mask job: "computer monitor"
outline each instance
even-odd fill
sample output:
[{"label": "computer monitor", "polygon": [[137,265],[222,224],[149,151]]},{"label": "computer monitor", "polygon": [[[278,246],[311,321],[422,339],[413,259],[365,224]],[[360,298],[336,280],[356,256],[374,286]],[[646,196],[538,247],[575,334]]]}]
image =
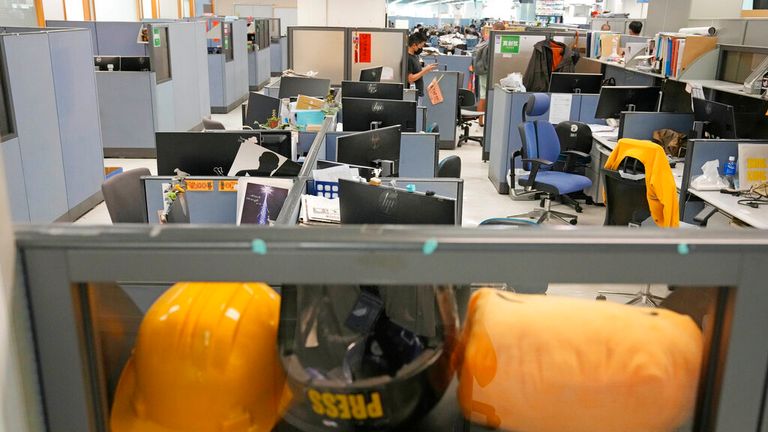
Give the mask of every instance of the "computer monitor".
[{"label": "computer monitor", "polygon": [[660,87],[643,87],[621,86],[605,86],[601,88],[595,118],[606,119],[611,118],[616,119],[620,118],[620,112],[625,111],[656,112],[658,107]]},{"label": "computer monitor", "polygon": [[695,117],[694,129],[699,138],[707,138],[736,139],[738,136],[736,126],[735,114],[733,106],[703,99],[693,98],[694,115]]},{"label": "computer monitor", "polygon": [[402,83],[380,83],[366,82],[342,81],[342,97],[368,98],[394,100],[403,100],[403,95],[404,87]]},{"label": "computer monitor", "polygon": [[381,168],[385,171],[384,176],[397,176],[399,169],[401,138],[401,126],[394,126],[341,136],[337,137],[337,162],[372,167]]},{"label": "computer monitor", "polygon": [[102,71],[120,71],[120,57],[116,56],[95,56],[94,59],[94,65],[97,70]]},{"label": "computer monitor", "polygon": [[314,97],[324,98],[328,95],[330,88],[330,79],[306,78],[285,76],[280,79],[279,95],[279,99],[295,97],[302,95]]},{"label": "computer monitor", "polygon": [[271,117],[274,111],[279,117],[280,111],[280,99],[268,96],[254,92],[250,92],[246,112],[245,125],[254,128],[258,128],[258,124],[266,124],[267,120]]},{"label": "computer monitor", "polygon": [[151,70],[150,63],[150,58],[148,57],[122,56],[124,57],[120,57],[120,71],[135,71],[139,72]]},{"label": "computer monitor", "polygon": [[686,83],[669,79],[667,79],[662,86],[661,102],[659,110],[661,112],[680,113],[692,113],[693,111],[691,93],[688,92]]},{"label": "computer monitor", "polygon": [[602,86],[603,79],[602,74],[580,73],[567,73],[553,72],[550,79],[549,90],[550,93],[570,93],[599,94]]},{"label": "computer monitor", "polygon": [[764,99],[745,97],[733,94],[721,92],[717,96],[718,101],[732,106],[735,114],[735,125],[738,139],[768,139],[768,112],[768,101]]},{"label": "computer monitor", "polygon": [[373,99],[342,97],[342,116],[344,131],[364,131],[372,129],[372,124],[384,127],[400,125],[403,132],[416,132],[416,116],[417,102],[411,101]]},{"label": "computer monitor", "polygon": [[260,133],[260,145],[289,159],[292,159],[292,133],[288,130],[262,130]]},{"label": "computer monitor", "polygon": [[360,72],[360,81],[365,82],[380,82],[383,69],[383,67],[373,67],[375,68],[362,69]]},{"label": "computer monitor", "polygon": [[342,224],[387,224],[410,225],[455,225],[459,223],[456,219],[456,201],[452,199],[424,194],[417,192],[408,192],[384,186],[376,186],[345,180],[339,180],[339,194],[340,216]]}]

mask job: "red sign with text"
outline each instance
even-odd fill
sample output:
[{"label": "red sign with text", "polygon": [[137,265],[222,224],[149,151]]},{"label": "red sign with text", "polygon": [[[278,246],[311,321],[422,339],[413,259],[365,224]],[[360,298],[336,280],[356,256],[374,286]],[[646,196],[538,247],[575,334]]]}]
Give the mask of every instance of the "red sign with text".
[{"label": "red sign with text", "polygon": [[360,33],[359,36],[359,52],[358,59],[360,63],[371,63],[371,33]]}]

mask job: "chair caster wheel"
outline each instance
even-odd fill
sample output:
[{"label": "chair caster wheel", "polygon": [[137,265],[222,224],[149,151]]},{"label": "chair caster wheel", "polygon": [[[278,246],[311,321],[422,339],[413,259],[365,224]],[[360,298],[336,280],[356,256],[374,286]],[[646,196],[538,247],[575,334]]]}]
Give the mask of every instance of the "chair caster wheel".
[{"label": "chair caster wheel", "polygon": [[605,301],[608,299],[603,295],[601,294],[596,297],[597,302],[598,301]]},{"label": "chair caster wheel", "polygon": [[583,212],[583,209],[580,207],[575,207],[575,209],[576,213],[580,213],[579,214]]},{"label": "chair caster wheel", "polygon": [[589,197],[588,196],[585,202],[588,205],[595,205],[593,198]]},{"label": "chair caster wheel", "polygon": [[577,225],[577,221],[576,219],[572,219],[569,223],[572,225]]}]

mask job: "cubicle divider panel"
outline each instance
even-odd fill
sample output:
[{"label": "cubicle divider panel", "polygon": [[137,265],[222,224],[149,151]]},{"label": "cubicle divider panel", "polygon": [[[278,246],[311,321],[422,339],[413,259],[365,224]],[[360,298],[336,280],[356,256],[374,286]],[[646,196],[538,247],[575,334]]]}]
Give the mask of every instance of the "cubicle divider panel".
[{"label": "cubicle divider panel", "polygon": [[595,117],[597,106],[599,99],[599,95],[591,94],[582,94],[580,98],[581,99],[579,114],[579,121],[588,124],[605,124],[605,119],[598,119]]},{"label": "cubicle divider panel", "polygon": [[[210,107],[202,112],[200,108],[200,100],[206,92],[207,84],[202,78],[207,78],[208,68],[200,70],[197,66],[205,51],[201,46],[205,41],[204,36],[200,35],[198,29],[202,24],[195,22],[176,22],[168,24],[170,41],[169,49],[172,74],[173,98],[173,129],[158,129],[184,131],[189,130],[199,125]],[[201,82],[205,82],[205,87],[200,87]],[[163,82],[160,86],[167,84]]]},{"label": "cubicle divider panel", "polygon": [[669,113],[647,112],[623,112],[621,124],[619,132],[619,138],[628,138],[644,140],[651,140],[653,137],[653,132],[662,129],[671,129],[688,135],[693,130],[694,115],[691,113]]},{"label": "cubicle divider panel", "polygon": [[701,168],[705,162],[712,160],[719,160],[720,167],[724,167],[730,156],[738,155],[738,144],[742,140],[702,140],[696,139],[689,141],[687,148],[684,169],[679,195],[679,203],[680,219],[691,224],[695,215],[703,208],[703,204],[696,199],[691,200],[691,195],[688,191],[692,180],[702,174]]},{"label": "cubicle divider panel", "polygon": [[249,73],[247,41],[247,22],[243,19],[232,22],[234,60],[233,61],[235,73],[234,76],[234,94],[228,106],[228,112],[235,108],[233,105],[239,105],[243,103],[247,100],[249,89],[249,81],[248,77]]},{"label": "cubicle divider panel", "polygon": [[[459,72],[444,72],[432,71],[424,76],[424,88],[425,94],[422,98],[422,102],[426,109],[426,121],[425,126],[430,127],[434,122],[439,126],[440,146],[441,149],[452,149],[456,148],[456,127],[459,111],[458,101],[459,77]],[[427,95],[427,88],[433,80],[437,80],[444,100],[434,105],[431,100]]]},{"label": "cubicle divider panel", "polygon": [[[237,224],[237,191],[235,187],[238,181],[238,177],[188,177],[187,180],[211,184],[209,190],[188,190],[185,195],[189,210],[190,223],[201,224]],[[163,209],[164,202],[163,197],[163,186],[171,183],[172,176],[150,176],[142,178],[145,193],[147,213],[149,223],[160,223],[159,214]]]},{"label": "cubicle divider panel", "polygon": [[463,194],[464,180],[459,178],[415,178],[401,177],[383,183],[393,185],[399,188],[407,188],[408,185],[413,185],[416,191],[424,193],[430,192],[434,192],[436,195],[456,200],[456,219],[458,225],[461,225],[463,216]]},{"label": "cubicle divider panel", "polygon": [[269,51],[270,59],[270,67],[269,71],[271,76],[278,76],[284,71],[282,54],[283,50],[283,44],[287,41],[282,37],[276,42],[273,41],[270,45]]},{"label": "cubicle divider panel", "polygon": [[30,222],[30,215],[24,177],[19,138],[15,137],[10,139],[0,142],[0,156],[2,156],[3,166],[3,174],[5,178],[5,185],[7,190],[11,216],[13,223],[26,223]]},{"label": "cubicle divider panel", "polygon": [[257,86],[260,88],[269,82],[271,75],[273,56],[272,46],[280,46],[276,44],[270,44],[270,47],[256,51],[256,58],[258,67],[257,70]]},{"label": "cubicle divider panel", "polygon": [[[488,80],[488,90],[496,84],[503,78],[514,72],[524,74],[532,56],[535,44],[546,39],[546,34],[530,32],[496,31],[492,31],[490,35],[489,44],[489,49],[491,49],[490,64],[490,70]],[[502,42],[510,38],[514,40],[510,41],[517,44],[517,48],[502,48]]]},{"label": "cubicle divider panel", "polygon": [[491,135],[494,109],[494,95],[495,89],[492,87],[488,89],[485,96],[486,100],[486,112],[484,120],[482,151],[482,161],[487,162],[490,158],[490,151],[492,143],[492,139]]},{"label": "cubicle divider panel", "polygon": [[463,79],[460,85],[463,88],[468,89],[472,78],[470,68],[472,64],[472,56],[468,55],[436,55],[436,63],[446,66],[446,71],[459,72],[463,74]]},{"label": "cubicle divider panel", "polygon": [[[437,168],[439,161],[439,148],[438,135],[429,133],[402,133],[400,156],[399,174],[401,177],[424,178],[434,178],[437,174]],[[325,136],[325,160],[332,161],[337,161],[337,138],[355,132],[328,132]]]},{"label": "cubicle divider panel", "polygon": [[62,154],[56,99],[48,33],[43,32],[1,37],[6,63],[7,81],[16,121],[16,128],[23,167],[24,181],[31,223],[49,223],[67,214],[68,208],[66,185]]},{"label": "cubicle divider panel", "polygon": [[145,153],[144,157],[151,156],[154,152],[156,123],[155,102],[155,81],[153,72],[95,72],[99,102],[99,111],[104,151],[106,157],[136,156],[131,149],[139,149]]},{"label": "cubicle divider panel", "polygon": [[209,54],[207,57],[208,61],[209,85],[211,106],[212,112],[215,112],[217,107],[221,107],[226,106],[226,88],[227,84],[226,75],[226,65],[223,54]]},{"label": "cubicle divider panel", "polygon": [[[49,33],[49,41],[62,153],[66,183],[66,194],[69,210],[84,203],[88,200],[94,201],[94,195],[98,195],[104,178],[103,163],[103,150],[96,81],[91,53],[91,40],[88,30],[73,30]],[[83,212],[93,207],[98,202],[92,202]],[[73,214],[74,219],[81,214]]]},{"label": "cubicle divider panel", "polygon": [[255,91],[259,90],[258,85],[258,79],[257,75],[259,74],[258,68],[257,51],[248,51],[248,64],[249,74],[248,72],[249,90],[251,91]]},{"label": "cubicle divider panel", "polygon": [[393,75],[391,79],[383,79],[381,81],[406,83],[407,73],[407,45],[408,31],[399,29],[369,28],[350,28],[347,38],[349,46],[347,56],[350,67],[348,76],[350,80],[359,81],[361,69],[381,66],[392,69]]},{"label": "cubicle divider panel", "polygon": [[92,54],[95,56],[99,54],[98,47],[98,40],[96,32],[96,21],[75,21],[53,20],[46,20],[46,27],[57,28],[84,28],[89,30],[92,43]]},{"label": "cubicle divider panel", "polygon": [[[175,79],[161,83],[157,83],[152,87],[156,117],[155,128],[156,131],[173,131],[178,129],[175,123]],[[152,77],[158,77],[155,73]]]},{"label": "cubicle divider panel", "polygon": [[288,68],[302,74],[311,71],[317,72],[317,78],[331,79],[331,85],[340,86],[342,81],[348,78],[346,66],[346,60],[348,56],[346,49],[349,45],[347,39],[348,33],[346,28],[338,27],[288,27]]},{"label": "cubicle divider panel", "polygon": [[148,56],[147,49],[148,43],[138,43],[139,33],[144,24],[137,22],[96,22],[96,35],[98,43],[97,48],[98,50],[96,54],[107,56],[111,55],[130,56]]},{"label": "cubicle divider panel", "polygon": [[198,84],[196,90],[199,95],[200,117],[197,121],[202,123],[202,118],[210,117],[211,112],[211,99],[210,90],[206,91],[209,87],[209,76],[207,54],[207,40],[206,23],[203,21],[198,21],[194,23],[195,31],[195,50],[196,54],[195,58],[196,66],[195,68],[198,76]]}]

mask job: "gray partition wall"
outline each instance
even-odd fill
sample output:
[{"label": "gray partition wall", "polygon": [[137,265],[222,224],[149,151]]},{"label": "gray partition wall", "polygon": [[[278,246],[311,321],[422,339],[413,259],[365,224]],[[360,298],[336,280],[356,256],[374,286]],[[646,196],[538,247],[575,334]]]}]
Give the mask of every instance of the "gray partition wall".
[{"label": "gray partition wall", "polygon": [[6,33],[0,33],[0,66],[3,70],[12,133],[0,138],[0,145],[5,165],[3,170],[9,190],[11,211],[14,222],[49,223],[55,221],[73,221],[93,207],[101,200],[100,186],[103,180],[103,157],[99,116],[92,55],[92,40],[87,29],[44,29],[26,28],[22,29],[5,29]]},{"label": "gray partition wall", "polygon": [[227,113],[246,101],[248,97],[249,85],[249,67],[247,45],[247,25],[246,20],[241,19],[229,21],[221,18],[214,18],[221,22],[222,30],[226,24],[232,24],[232,58],[228,59],[224,52],[220,53],[208,54],[208,67],[210,88],[211,113]]},{"label": "gray partition wall", "polygon": [[[458,98],[458,92],[460,85],[460,72],[452,72],[432,71],[424,76],[424,95],[421,100],[426,109],[426,117],[425,128],[429,129],[435,122],[439,127],[439,140],[441,149],[456,149],[457,131],[456,125],[459,113]],[[443,101],[434,105],[427,95],[427,87],[433,80],[437,80],[437,84],[440,88],[443,97]]]},{"label": "gray partition wall", "polygon": [[[392,69],[393,75],[391,79],[381,79],[384,81],[405,83],[407,75],[407,45],[408,31],[400,29],[366,28],[350,28],[349,33],[348,64],[349,71],[348,80],[359,81],[361,69],[381,66]],[[362,35],[370,38],[370,59],[363,58],[362,54],[361,39]]]},{"label": "gray partition wall", "polygon": [[[205,24],[201,22],[155,20],[151,22],[104,22],[48,21],[49,25],[62,23],[69,27],[84,27],[89,29],[96,44],[92,55],[115,56],[150,56],[152,71],[146,72],[96,72],[96,79],[104,155],[108,157],[153,157],[155,153],[154,133],[158,131],[177,131],[198,130],[202,128],[202,119],[210,116],[210,102],[205,35]],[[153,48],[151,44],[138,42],[139,33],[143,26],[147,26],[151,35],[152,28],[159,28],[163,34],[160,48]],[[166,60],[171,79],[159,79],[157,70]],[[93,58],[90,67],[93,71]],[[167,60],[164,54],[167,48]]]}]

